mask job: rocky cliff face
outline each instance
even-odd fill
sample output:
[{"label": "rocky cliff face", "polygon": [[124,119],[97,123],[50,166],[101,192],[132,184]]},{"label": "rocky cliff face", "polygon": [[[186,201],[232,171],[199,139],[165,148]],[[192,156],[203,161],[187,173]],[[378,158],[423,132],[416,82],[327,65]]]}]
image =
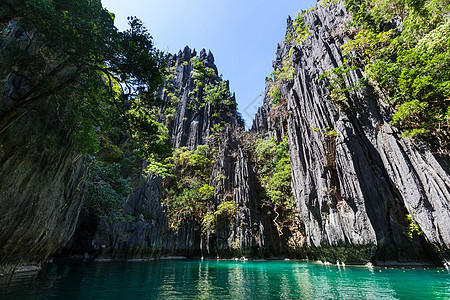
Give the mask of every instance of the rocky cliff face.
[{"label": "rocky cliff face", "polygon": [[251,130],[252,132],[256,132],[264,137],[274,137],[278,142],[287,134],[286,129],[286,119],[282,118],[278,115],[274,113],[273,105],[271,101],[270,90],[273,84],[270,80],[266,80],[266,84],[264,100],[262,105],[258,109],[253,122]]},{"label": "rocky cliff face", "polygon": [[[281,234],[272,210],[262,205],[259,193],[263,190],[254,157],[254,146],[245,132],[237,110],[234,95],[229,94],[228,83],[220,79],[212,54],[203,50],[198,54],[187,47],[175,55],[169,55],[169,74],[159,95],[168,106],[159,112],[159,119],[167,125],[171,144],[176,148],[185,147],[192,151],[205,144],[216,152],[208,179],[214,195],[205,205],[212,221],[207,227],[195,216],[186,218],[177,226],[171,226],[169,208],[164,204],[163,178],[153,174],[143,179],[125,204],[124,212],[130,221],[95,224],[96,229],[78,251],[96,252],[100,257],[121,259],[158,257],[162,255],[173,255],[223,257],[259,257],[293,255],[351,263],[421,262],[438,264],[449,259],[450,235],[450,160],[433,152],[430,146],[418,140],[400,137],[399,131],[390,125],[391,110],[370,86],[360,87],[359,83],[364,76],[360,69],[351,69],[341,77],[348,90],[345,100],[336,101],[328,83],[319,76],[344,64],[340,47],[351,37],[346,26],[350,19],[341,3],[306,11],[298,21],[289,19],[286,39],[279,44],[274,67],[274,79],[267,81],[265,101],[255,118],[252,130],[279,142],[288,134],[292,180],[292,189],[301,222],[296,230],[285,229]],[[82,158],[76,154],[65,132],[59,128],[58,119],[51,117],[52,104],[45,104],[23,114],[0,133],[0,273],[9,272],[19,265],[42,262],[61,247],[73,235],[82,204],[84,171]],[[27,37],[14,25],[2,28],[0,82],[2,91],[0,113],[14,105],[16,97],[30,92],[30,84],[14,68],[8,42],[33,50]],[[62,78],[70,73],[60,72]]]},{"label": "rocky cliff face", "polygon": [[289,248],[285,239],[279,236],[273,222],[273,217],[268,216],[268,210],[263,208],[257,194],[262,189],[254,169],[254,163],[251,159],[251,150],[246,148],[243,142],[243,132],[237,133],[228,127],[222,137],[217,159],[213,169],[210,185],[214,187],[215,201],[209,204],[208,210],[214,212],[224,201],[231,201],[236,207],[236,211],[230,215],[219,215],[216,226],[207,232],[204,246],[209,256],[230,257],[262,257],[288,255]]},{"label": "rocky cliff face", "polygon": [[[168,59],[169,63],[169,68],[173,75],[167,80],[162,96],[164,102],[171,103],[175,106],[175,110],[173,114],[173,120],[168,120],[168,126],[173,146],[177,148],[186,146],[190,149],[195,149],[197,145],[202,145],[207,143],[207,139],[212,133],[212,128],[217,124],[222,122],[234,128],[239,129],[242,124],[239,125],[236,118],[236,110],[220,110],[220,108],[213,108],[211,102],[203,99],[204,97],[203,92],[207,85],[217,85],[220,79],[218,75],[217,67],[214,63],[214,57],[210,51],[207,54],[204,48],[197,56],[196,51],[186,47],[183,51],[179,51],[178,55],[170,55]],[[195,65],[198,61],[202,63],[204,68],[209,68],[209,73],[203,78],[198,78]],[[196,87],[196,80],[204,80],[204,87]],[[235,98],[233,94],[230,100],[234,102]],[[223,82],[228,90],[228,82]]]},{"label": "rocky cliff face", "polygon": [[[8,273],[23,265],[30,264],[39,264],[65,245],[73,233],[82,204],[84,168],[84,159],[77,155],[71,142],[66,136],[67,133],[59,129],[58,119],[53,117],[51,104],[44,101],[31,110],[20,112],[20,116],[0,130],[0,273]],[[0,113],[15,104],[14,100],[24,94],[29,93],[33,86],[14,65],[14,57],[10,50],[15,47],[26,48],[33,52],[35,48],[29,37],[13,22],[8,25],[3,24],[0,30],[0,88],[1,92],[0,105]]]},{"label": "rocky cliff face", "polygon": [[[346,13],[343,3],[326,7],[319,6],[303,14],[303,19],[309,35],[300,43],[284,41],[278,45],[277,56],[274,66],[275,70],[281,70],[288,64],[294,69],[292,80],[278,82],[279,87],[287,102],[288,115],[286,119],[292,169],[292,185],[294,196],[304,224],[309,251],[315,257],[332,261],[384,263],[390,261],[404,262],[421,261],[428,263],[437,261],[437,254],[443,260],[448,258],[450,242],[450,209],[450,182],[448,157],[440,157],[425,143],[408,138],[400,138],[400,132],[389,124],[391,112],[380,97],[376,96],[370,87],[355,89],[344,102],[331,101],[329,85],[318,76],[344,64],[341,47],[350,35],[346,25],[352,17]],[[253,126],[254,131],[269,130],[271,135],[278,135],[269,117],[271,110],[270,96],[259,111]],[[350,70],[343,78],[347,87],[355,86],[363,76],[360,70]],[[418,224],[423,235],[413,234],[411,239],[405,236],[412,223]],[[288,35],[292,30],[292,21],[288,20]]]},{"label": "rocky cliff face", "polygon": [[128,252],[135,251],[132,257],[149,257],[156,255],[155,251],[162,249],[164,234],[167,224],[167,220],[164,210],[160,203],[161,195],[161,178],[158,176],[149,176],[137,189],[135,193],[128,199],[124,209],[127,214],[138,217],[136,222],[114,222],[116,223],[101,222],[97,229],[95,240],[95,244],[101,247],[108,245],[103,256],[127,257]]},{"label": "rocky cliff face", "polygon": [[[8,273],[19,266],[29,264],[39,264],[63,247],[73,234],[82,204],[82,197],[84,189],[83,179],[84,173],[83,158],[75,154],[70,143],[52,130],[47,121],[39,118],[34,112],[26,115],[0,135],[0,207],[1,211],[0,226],[0,273]],[[42,141],[41,137],[46,137],[47,141]]]},{"label": "rocky cliff face", "polygon": [[[176,55],[169,55],[169,74],[161,94],[163,101],[171,104],[172,110],[160,115],[168,126],[171,141],[174,148],[185,147],[194,150],[198,145],[210,144],[211,148],[218,147],[209,185],[214,188],[215,200],[207,204],[209,213],[213,214],[223,202],[232,203],[237,209],[230,214],[219,214],[215,224],[202,232],[201,221],[193,219],[184,220],[177,229],[169,228],[167,219],[168,211],[161,202],[162,192],[161,177],[150,175],[127,201],[125,212],[134,217],[137,221],[108,223],[101,222],[93,242],[96,248],[101,249],[101,256],[121,259],[165,255],[175,255],[223,257],[241,256],[258,257],[283,254],[287,253],[286,241],[281,242],[271,220],[260,206],[257,196],[258,183],[253,170],[253,166],[249,159],[250,153],[242,144],[243,124],[237,113],[234,95],[227,99],[228,89],[228,82],[224,82],[218,77],[213,55],[203,50],[198,54],[187,47]],[[224,127],[216,142],[212,141],[215,125]],[[221,89],[225,92],[218,98],[208,96],[211,90],[216,92]],[[207,75],[203,78],[199,73],[199,62],[202,69]],[[199,84],[199,78],[204,82]]]}]

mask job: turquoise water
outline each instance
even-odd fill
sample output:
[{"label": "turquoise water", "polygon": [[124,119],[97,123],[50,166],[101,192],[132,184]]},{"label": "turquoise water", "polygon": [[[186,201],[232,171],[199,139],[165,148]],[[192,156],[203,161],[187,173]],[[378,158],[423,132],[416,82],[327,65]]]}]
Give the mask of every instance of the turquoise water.
[{"label": "turquoise water", "polygon": [[300,261],[189,261],[156,261],[152,262],[53,264],[49,265],[46,271],[36,275],[24,274],[13,278],[1,277],[0,282],[0,299],[450,299],[450,274],[442,268],[434,269],[417,268],[413,269],[368,268],[352,266],[340,267]]}]

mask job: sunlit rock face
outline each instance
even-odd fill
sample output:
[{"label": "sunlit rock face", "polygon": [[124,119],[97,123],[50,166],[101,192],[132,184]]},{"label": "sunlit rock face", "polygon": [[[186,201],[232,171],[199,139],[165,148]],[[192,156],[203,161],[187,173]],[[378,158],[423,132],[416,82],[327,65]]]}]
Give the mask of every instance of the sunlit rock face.
[{"label": "sunlit rock face", "polygon": [[[450,163],[447,156],[442,156],[424,142],[400,137],[401,133],[389,123],[392,111],[371,88],[358,88],[351,92],[345,101],[333,101],[327,81],[320,79],[320,75],[343,64],[341,46],[351,37],[347,25],[350,19],[342,4],[338,3],[306,12],[303,19],[309,33],[301,43],[283,41],[278,46],[274,69],[283,69],[287,59],[293,70],[292,79],[281,82],[279,88],[286,105],[283,115],[274,110],[270,93],[273,82],[267,81],[265,100],[255,118],[251,131],[280,141],[284,135],[288,134],[292,172],[292,188],[302,226],[297,231],[300,248],[293,249],[289,229],[280,236],[272,216],[263,207],[258,196],[262,189],[255,167],[253,147],[249,146],[236,109],[217,111],[196,87],[194,65],[197,59],[211,71],[204,84],[213,84],[220,78],[212,53],[203,50],[198,54],[189,47],[167,58],[172,77],[160,91],[161,100],[173,106],[173,114],[159,116],[167,125],[171,142],[175,148],[186,147],[191,150],[210,142],[214,126],[221,125],[224,129],[217,141],[217,151],[209,185],[214,188],[214,198],[207,204],[209,212],[214,212],[224,201],[236,205],[236,211],[231,216],[219,215],[213,228],[203,231],[200,222],[193,218],[184,220],[177,228],[170,227],[167,207],[162,204],[163,190],[161,177],[153,175],[144,178],[125,203],[124,214],[132,217],[130,221],[94,224],[92,235],[77,245],[78,254],[119,259],[159,257],[165,255],[220,257],[268,257],[289,255],[350,263],[405,263],[418,262],[438,264],[449,259],[450,235]],[[84,159],[77,154],[66,133],[59,128],[57,118],[41,118],[53,109],[44,99],[43,104],[23,114],[0,133],[0,273],[9,272],[22,265],[40,264],[61,248],[74,233],[82,205],[85,178]],[[28,47],[31,42],[16,25],[0,27],[1,40],[0,48],[0,114],[15,104],[15,98],[30,91],[30,83],[11,66],[13,59],[5,46],[14,42],[20,47]],[[363,75],[362,70],[354,69],[343,75],[345,86],[357,86]],[[69,68],[54,79],[53,85],[72,73]],[[413,224],[417,224],[421,234],[407,234]],[[293,24],[289,18],[287,31],[291,33]],[[77,243],[73,240],[67,246],[68,251]]]},{"label": "sunlit rock face", "polygon": [[[164,102],[172,104],[174,108],[173,117],[161,116],[168,126],[171,143],[175,148],[186,147],[193,151],[198,145],[211,144],[214,125],[222,125],[224,129],[215,145],[209,146],[218,148],[209,184],[214,188],[214,200],[207,204],[209,212],[214,212],[221,203],[227,201],[235,204],[237,208],[233,216],[219,216],[214,227],[203,232],[200,222],[193,219],[186,220],[177,228],[170,228],[167,215],[167,208],[161,203],[162,191],[161,177],[151,175],[139,186],[137,190],[126,202],[125,213],[134,217],[136,221],[107,223],[102,221],[98,226],[93,243],[95,253],[101,257],[119,259],[158,257],[162,255],[171,255],[215,257],[260,257],[288,255],[290,251],[287,242],[287,237],[280,238],[270,216],[262,209],[257,197],[259,186],[250,157],[251,149],[243,144],[242,136],[244,131],[243,123],[239,119],[236,109],[217,110],[210,102],[204,99],[204,94],[196,87],[194,64],[199,59],[212,75],[205,78],[205,86],[209,84],[218,84],[219,78],[213,55],[203,49],[198,56],[196,51],[187,47],[175,55],[169,55],[169,69],[171,74],[161,90],[161,97]],[[225,86],[228,91],[228,82],[224,81]],[[231,94],[231,101],[235,101],[235,97]]]},{"label": "sunlit rock face", "polygon": [[[343,4],[339,3],[309,11],[304,16],[305,25],[309,28],[309,34],[304,42],[295,46],[284,41],[279,44],[274,68],[279,68],[291,49],[291,63],[295,71],[292,81],[281,83],[281,92],[287,100],[288,116],[286,120],[292,169],[292,189],[304,225],[309,251],[314,257],[334,261],[365,262],[370,261],[381,264],[389,261],[439,263],[448,257],[450,242],[450,182],[448,158],[433,152],[430,146],[420,141],[400,137],[401,133],[389,124],[391,112],[383,100],[369,88],[361,88],[354,91],[343,104],[331,100],[329,85],[318,77],[331,69],[344,65],[341,47],[349,38],[347,24],[351,17],[346,12]],[[280,134],[270,118],[271,105],[268,96],[260,109],[253,125],[254,130],[269,130],[274,137]],[[357,69],[343,75],[346,86],[355,86],[363,76],[362,71]],[[420,228],[424,235],[414,235],[412,239],[405,236],[412,219]]]}]

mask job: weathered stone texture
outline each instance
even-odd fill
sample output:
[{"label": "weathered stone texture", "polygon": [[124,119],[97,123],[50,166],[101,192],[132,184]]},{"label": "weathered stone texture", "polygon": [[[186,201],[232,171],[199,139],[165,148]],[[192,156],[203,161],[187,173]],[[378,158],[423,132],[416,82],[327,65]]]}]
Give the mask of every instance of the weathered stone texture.
[{"label": "weathered stone texture", "polygon": [[[368,88],[355,91],[347,101],[339,104],[330,100],[326,82],[319,79],[319,75],[343,64],[341,45],[349,39],[346,25],[350,18],[342,3],[325,7],[317,6],[316,10],[306,12],[305,23],[310,29],[310,34],[302,44],[294,46],[292,61],[295,71],[293,82],[282,84],[281,90],[288,100],[289,116],[287,120],[292,170],[292,184],[294,196],[306,229],[307,243],[312,254],[321,258],[334,261],[373,262],[399,261],[403,262],[422,261],[426,263],[436,262],[436,252],[445,260],[449,247],[450,217],[449,202],[450,180],[447,157],[440,157],[432,152],[429,146],[419,141],[400,137],[401,133],[389,124],[391,112],[386,104]],[[270,129],[270,121],[265,120],[270,113],[268,98],[255,118],[254,129]],[[425,234],[410,240],[403,235],[407,229],[406,214],[410,214]],[[274,68],[281,68],[281,61],[289,52],[289,45],[284,41],[279,44]],[[345,78],[346,85],[353,86],[363,76],[359,70],[352,70]],[[324,134],[323,128],[335,129],[338,135],[335,139]],[[328,160],[330,154],[333,161]]]},{"label": "weathered stone texture", "polygon": [[[150,176],[127,201],[125,212],[135,217],[138,222],[118,222],[110,224],[101,221],[94,240],[95,248],[102,249],[101,256],[121,259],[143,257],[157,257],[161,255],[172,255],[224,257],[243,256],[257,257],[287,253],[286,247],[282,248],[270,219],[262,216],[263,212],[256,197],[257,183],[251,162],[248,157],[249,153],[243,150],[238,137],[244,127],[236,120],[235,111],[213,111],[210,103],[202,99],[201,94],[191,95],[195,88],[192,73],[193,67],[190,60],[198,54],[187,47],[176,55],[169,56],[169,67],[176,71],[171,82],[176,91],[177,101],[173,122],[169,122],[169,130],[173,147],[187,147],[192,150],[199,145],[210,143],[209,139],[214,125],[223,122],[225,128],[218,144],[218,152],[213,169],[210,184],[215,190],[215,201],[208,205],[208,210],[213,213],[222,202],[231,201],[238,206],[233,216],[219,216],[215,228],[202,235],[201,224],[193,220],[187,220],[177,229],[168,228],[167,213],[161,203],[161,178]],[[212,54],[202,50],[198,56],[205,66],[217,71]],[[168,93],[163,91],[161,94],[164,101],[170,101]],[[214,78],[206,78],[206,84],[211,83]],[[195,96],[198,100],[193,102],[191,96]]]},{"label": "weathered stone texture", "polygon": [[[74,232],[81,207],[84,188],[83,180],[84,172],[84,161],[82,157],[76,155],[70,142],[48,128],[48,124],[36,117],[36,113],[28,113],[16,122],[0,135],[0,263],[1,267],[0,272],[10,273],[15,267],[27,264],[39,264],[64,246]],[[41,140],[42,136],[57,139],[59,144],[47,144]]]},{"label": "weathered stone texture", "polygon": [[[28,69],[18,66],[13,50],[17,48],[26,49],[30,52],[36,51],[37,46],[25,32],[12,21],[8,24],[0,24],[0,122],[2,126],[0,130],[0,273],[8,273],[23,265],[41,263],[67,243],[74,231],[82,204],[82,197],[85,189],[83,178],[85,174],[83,157],[77,154],[66,132],[60,128],[58,120],[52,112],[52,103],[43,99],[40,104],[29,107],[25,110],[21,110],[5,123],[4,114],[15,105],[20,105],[17,99],[21,99],[26,94],[33,95],[32,83],[28,77]],[[54,79],[53,84],[58,84],[59,80],[64,80],[70,70],[62,70]],[[49,69],[53,64],[49,62]]]}]

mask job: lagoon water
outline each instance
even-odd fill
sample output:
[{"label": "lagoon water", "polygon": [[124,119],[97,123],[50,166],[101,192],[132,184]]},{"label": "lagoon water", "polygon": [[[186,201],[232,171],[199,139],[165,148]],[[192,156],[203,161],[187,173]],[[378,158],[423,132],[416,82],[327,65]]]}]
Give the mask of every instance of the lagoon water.
[{"label": "lagoon water", "polygon": [[299,261],[248,261],[206,260],[162,261],[138,262],[70,263],[52,264],[47,266],[46,270],[37,274],[16,274],[13,278],[4,277],[0,278],[0,299],[450,299],[450,273],[442,268],[376,268],[371,269],[359,266],[347,266],[323,265],[318,263]]}]

